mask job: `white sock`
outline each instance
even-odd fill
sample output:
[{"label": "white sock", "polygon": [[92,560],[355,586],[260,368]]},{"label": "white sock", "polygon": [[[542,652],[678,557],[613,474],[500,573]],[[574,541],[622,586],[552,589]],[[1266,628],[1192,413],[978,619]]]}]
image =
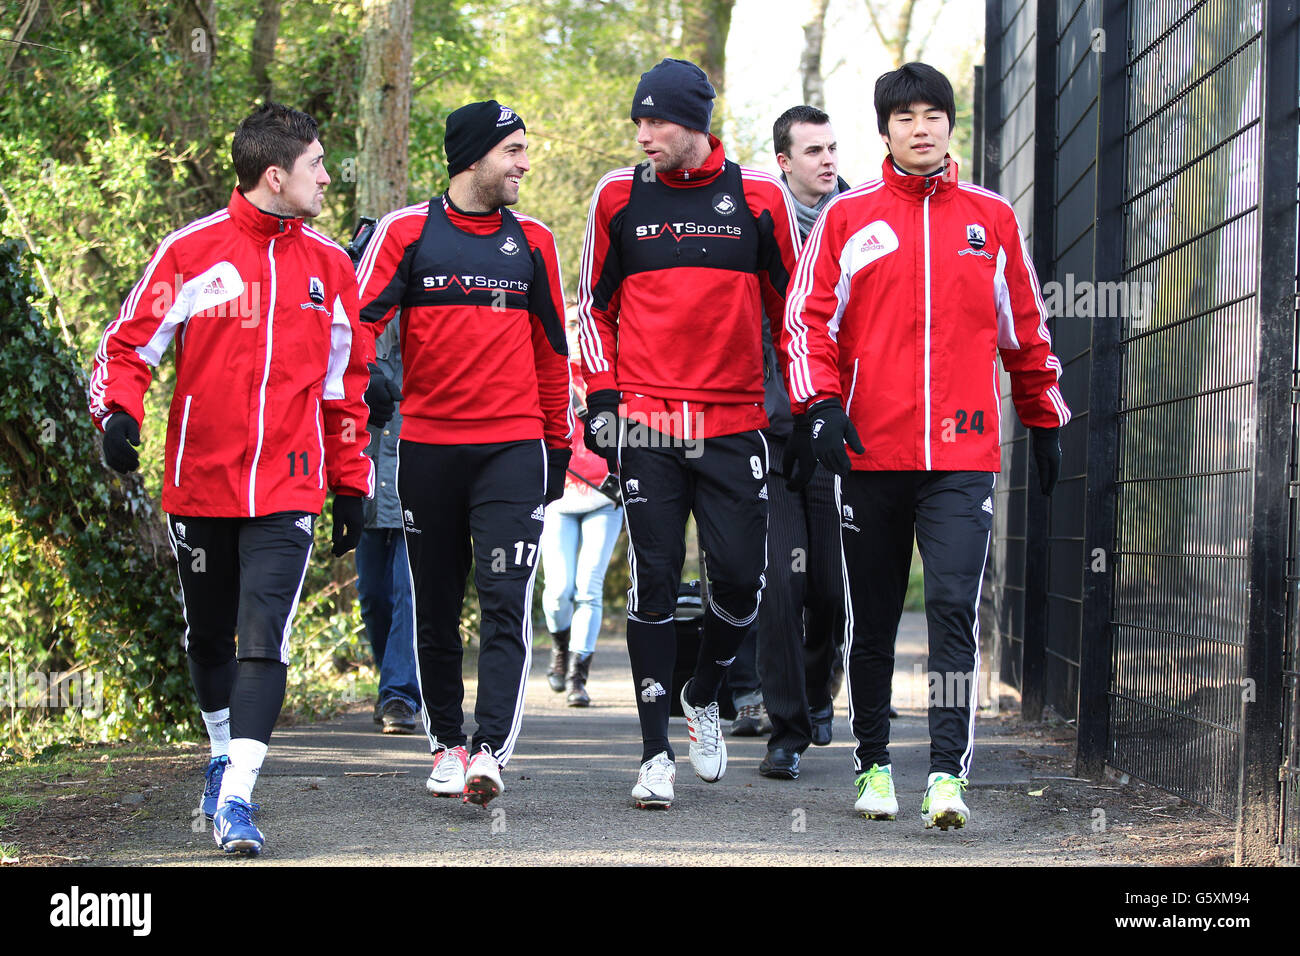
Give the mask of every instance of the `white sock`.
[{"label": "white sock", "polygon": [[230,742],[230,711],[229,707],[213,712],[201,711],[201,715],[206,726],[210,741],[211,757],[220,757],[228,754]]},{"label": "white sock", "polygon": [[251,794],[267,751],[267,745],[257,740],[248,738],[235,738],[230,740],[228,754],[230,762],[224,773],[218,803],[219,807],[232,797],[238,797],[251,804]]}]

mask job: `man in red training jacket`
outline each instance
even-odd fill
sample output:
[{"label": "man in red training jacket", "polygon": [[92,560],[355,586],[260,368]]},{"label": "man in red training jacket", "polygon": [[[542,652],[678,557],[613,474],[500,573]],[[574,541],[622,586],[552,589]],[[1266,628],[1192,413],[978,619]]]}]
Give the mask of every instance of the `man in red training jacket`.
[{"label": "man in red training jacket", "polygon": [[763,407],[762,313],[780,317],[799,244],[793,208],[775,176],[741,167],[725,157],[721,142],[709,133],[714,91],[705,74],[695,64],[667,58],[641,77],[630,112],[646,162],[606,174],[596,188],[589,213],[579,285],[581,344],[588,399],[585,441],[622,476],[632,584],[628,596],[627,637],[643,739],[642,767],[632,796],[639,807],[669,807],[674,797],[675,763],[668,735],[675,644],[674,615],[685,549],[684,525],[694,512],[706,560],[710,587],[699,659],[680,695],[690,737],[689,757],[697,777],[716,782],[726,770],[726,747],[720,731],[717,698],[723,678],[757,613],[766,561],[768,455],[761,429],[769,423]]},{"label": "man in red training jacket", "polygon": [[[465,105],[447,118],[445,146],[451,182],[445,195],[389,213],[380,222],[359,266],[362,320],[378,334],[400,307],[403,372],[402,431],[398,446],[397,480],[414,594],[417,675],[434,763],[426,788],[435,795],[484,805],[503,790],[501,770],[512,754],[519,733],[532,641],[532,592],[545,504],[562,495],[572,425],[560,269],[553,235],[540,221],[510,212],[529,164],[524,121],[494,100]],[[472,557],[481,610],[477,730],[472,739],[463,732],[460,615]]]},{"label": "man in red training jacket", "polygon": [[879,78],[874,92],[878,127],[887,150],[881,177],[839,194],[826,208],[807,239],[789,295],[785,320],[787,382],[797,423],[791,440],[809,468],[814,457],[837,477],[848,618],[847,668],[858,810],[870,818],[894,819],[898,810],[888,749],[890,684],[915,532],[924,566],[932,697],[930,769],[921,811],[926,827],[963,827],[971,814],[964,801],[973,744],[974,712],[969,699],[978,679],[978,600],[991,529],[993,481],[1000,467],[998,355],[1009,373],[1017,412],[1030,430],[1042,494],[1050,494],[1060,466],[1059,430],[1071,417],[1057,384],[1061,366],[1052,349],[1038,282],[1011,205],[995,193],[958,180],[956,162],[946,155],[955,113],[952,86],[940,72],[924,64],[910,63]]}]

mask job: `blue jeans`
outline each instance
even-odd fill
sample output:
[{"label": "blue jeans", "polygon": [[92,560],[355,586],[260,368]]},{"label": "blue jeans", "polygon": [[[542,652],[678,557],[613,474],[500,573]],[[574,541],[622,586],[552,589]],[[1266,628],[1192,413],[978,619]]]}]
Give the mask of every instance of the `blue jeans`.
[{"label": "blue jeans", "polygon": [[542,603],[548,629],[552,633],[570,628],[570,653],[586,656],[594,651],[602,620],[604,578],[621,525],[621,515],[612,502],[608,505],[584,514],[566,514],[547,508],[540,543],[544,581]]},{"label": "blue jeans", "polygon": [[420,707],[415,662],[411,586],[406,547],[401,529],[366,529],[356,549],[357,586],[362,616],[375,661],[380,673],[379,698],[381,705],[394,698],[402,699],[418,714]]}]

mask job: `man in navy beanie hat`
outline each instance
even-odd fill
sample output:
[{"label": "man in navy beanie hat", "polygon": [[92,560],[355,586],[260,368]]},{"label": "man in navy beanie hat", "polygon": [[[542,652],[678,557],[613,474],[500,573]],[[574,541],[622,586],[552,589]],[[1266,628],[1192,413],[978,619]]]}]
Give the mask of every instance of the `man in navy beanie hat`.
[{"label": "man in navy beanie hat", "polygon": [[[545,504],[561,496],[570,453],[569,379],[559,264],[553,235],[541,221],[510,211],[529,166],[524,122],[513,110],[493,100],[461,106],[447,118],[445,146],[451,181],[445,195],[389,213],[380,221],[358,269],[362,321],[379,335],[400,307],[403,424],[397,447],[397,481],[414,603],[417,677],[434,765],[425,787],[434,795],[485,805],[503,791],[502,773],[519,736],[532,639],[531,601]],[[471,738],[463,730],[460,616],[471,560],[480,604],[477,728]]]},{"label": "man in navy beanie hat", "polygon": [[641,76],[630,111],[646,163],[608,173],[597,186],[589,214],[579,285],[580,341],[589,397],[584,442],[621,474],[629,539],[628,643],[643,739],[642,766],[632,795],[638,807],[668,807],[674,798],[675,763],[668,735],[672,677],[676,653],[674,615],[685,548],[684,529],[688,514],[695,514],[710,583],[699,659],[680,695],[691,741],[688,755],[696,775],[709,782],[719,780],[727,768],[717,700],[723,678],[757,612],[766,561],[767,502],[762,313],[780,317],[799,246],[794,210],[776,177],[735,165],[709,130],[714,90],[703,70],[688,61],[666,59]]}]

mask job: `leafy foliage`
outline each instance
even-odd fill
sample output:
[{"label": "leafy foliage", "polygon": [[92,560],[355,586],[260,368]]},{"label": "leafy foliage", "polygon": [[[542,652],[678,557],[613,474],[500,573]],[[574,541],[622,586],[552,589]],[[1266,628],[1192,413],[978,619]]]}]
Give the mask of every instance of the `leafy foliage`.
[{"label": "leafy foliage", "polygon": [[[21,243],[6,238],[0,242],[0,415],[0,488],[0,607],[9,658],[5,669],[44,671],[85,670],[100,675],[104,694],[98,726],[105,736],[124,737],[143,732],[168,739],[189,735],[188,680],[178,640],[185,628],[174,593],[176,581],[168,547],[157,535],[158,519],[152,502],[138,478],[113,476],[100,462],[99,438],[83,409],[86,382],[77,355],[65,346],[35,305],[39,290],[24,266]],[[63,711],[69,721],[83,720],[83,711]]]},{"label": "leafy foliage", "polygon": [[[65,738],[190,737],[199,730],[180,638],[184,630],[176,574],[159,507],[166,413],[174,381],[171,353],[165,355],[146,398],[140,475],[119,478],[100,463],[99,439],[85,412],[85,373],[100,336],[164,235],[226,203],[233,181],[228,146],[235,126],[264,94],[251,60],[262,0],[203,0],[183,5],[134,0],[43,0],[32,23],[0,25],[6,68],[0,82],[0,439],[0,655],[0,670],[93,671],[104,679],[103,713],[96,719],[85,710],[11,711],[12,736],[31,740],[39,722],[53,723]],[[521,206],[555,230],[570,291],[574,288],[587,204],[601,174],[638,158],[627,114],[637,77],[661,57],[682,55],[682,3],[641,0],[510,0],[494,5],[423,0],[415,4],[409,199],[416,202],[447,187],[442,142],[446,114],[466,101],[495,97],[526,116],[534,161]],[[349,236],[358,211],[349,160],[355,163],[362,12],[361,0],[284,0],[267,76],[273,98],[309,111],[318,119],[333,180],[317,228],[338,238]],[[315,716],[346,702],[373,678],[352,587],[353,561],[330,558],[328,509],[320,522],[296,623],[287,709]],[[467,638],[477,632],[478,610],[471,579],[461,628]],[[47,278],[40,280],[15,237],[23,236],[38,253]]]}]

